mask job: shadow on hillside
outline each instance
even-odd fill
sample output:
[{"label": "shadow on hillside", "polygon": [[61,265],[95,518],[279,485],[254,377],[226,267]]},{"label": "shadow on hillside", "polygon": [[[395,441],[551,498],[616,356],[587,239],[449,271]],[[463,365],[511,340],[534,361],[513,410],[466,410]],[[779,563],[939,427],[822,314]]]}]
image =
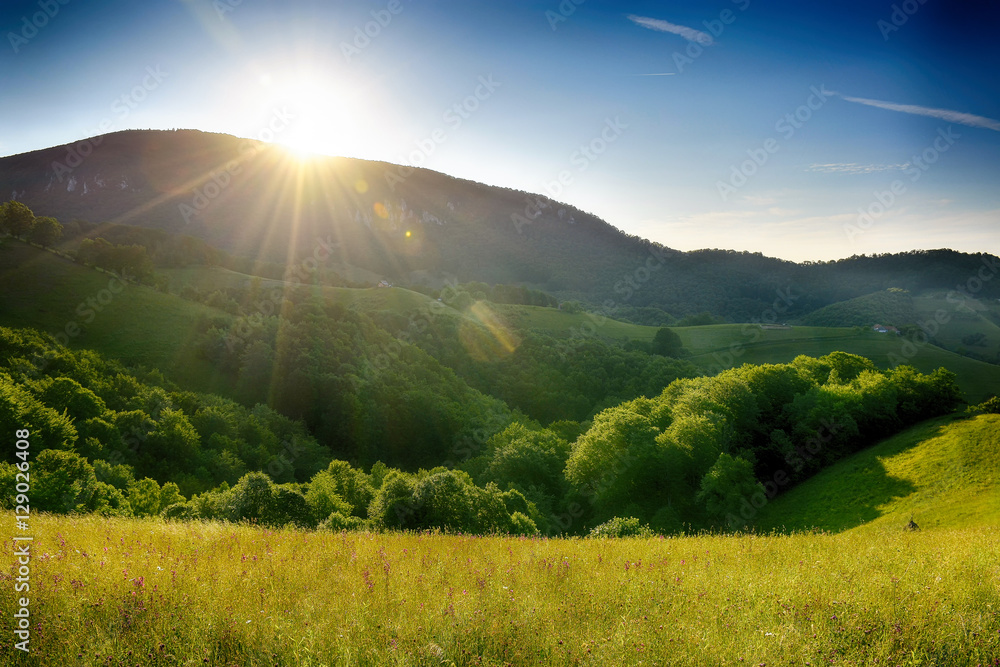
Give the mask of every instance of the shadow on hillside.
[{"label": "shadow on hillside", "polygon": [[912,481],[890,476],[880,459],[891,458],[943,433],[946,425],[953,420],[946,418],[939,418],[910,429],[880,444],[862,451],[824,470],[776,499],[773,510],[762,515],[761,528],[779,529],[786,532],[818,529],[830,532],[841,532],[880,518],[884,512],[878,508],[896,499],[905,497],[919,489]]}]

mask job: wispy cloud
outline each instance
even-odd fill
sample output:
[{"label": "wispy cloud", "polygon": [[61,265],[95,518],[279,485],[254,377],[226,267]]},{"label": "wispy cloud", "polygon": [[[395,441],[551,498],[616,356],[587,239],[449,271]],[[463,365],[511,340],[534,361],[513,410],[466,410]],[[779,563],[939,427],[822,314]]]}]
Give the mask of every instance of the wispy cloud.
[{"label": "wispy cloud", "polygon": [[900,104],[877,100],[844,96],[843,99],[847,101],[893,111],[936,118],[968,126],[1000,131],[1000,121],[985,117],[967,113],[944,109],[933,108],[915,105]]},{"label": "wispy cloud", "polygon": [[634,15],[628,15],[628,19],[640,26],[654,31],[670,33],[678,35],[689,41],[698,43],[704,46],[712,43],[713,39],[711,35],[693,28],[668,22],[669,21]]},{"label": "wispy cloud", "polygon": [[901,170],[906,168],[909,165],[905,163],[899,164],[870,164],[848,163],[829,163],[827,164],[813,164],[805,169],[809,172],[832,173],[855,174],[866,174],[886,171]]}]

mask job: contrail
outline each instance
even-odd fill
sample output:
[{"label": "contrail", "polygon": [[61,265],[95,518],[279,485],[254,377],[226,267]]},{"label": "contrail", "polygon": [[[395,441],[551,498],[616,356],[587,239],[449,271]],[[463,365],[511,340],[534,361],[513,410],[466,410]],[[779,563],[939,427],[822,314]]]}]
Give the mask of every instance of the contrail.
[{"label": "contrail", "polygon": [[844,96],[843,99],[847,101],[898,112],[931,117],[969,126],[1000,131],[1000,121],[985,117],[967,113],[944,109],[933,108],[914,105],[899,104],[876,100]]},{"label": "contrail", "polygon": [[670,33],[678,35],[689,41],[698,43],[704,46],[712,44],[713,38],[707,33],[689,27],[671,23],[663,20],[633,15],[628,15],[627,18],[642,27],[656,31]]}]

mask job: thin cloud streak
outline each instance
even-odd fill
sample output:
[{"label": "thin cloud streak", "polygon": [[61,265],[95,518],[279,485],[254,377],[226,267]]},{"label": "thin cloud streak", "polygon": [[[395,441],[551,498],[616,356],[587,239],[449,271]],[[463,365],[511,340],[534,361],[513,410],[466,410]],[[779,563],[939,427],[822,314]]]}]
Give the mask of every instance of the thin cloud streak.
[{"label": "thin cloud streak", "polygon": [[675,34],[680,36],[689,41],[698,43],[702,45],[708,45],[713,42],[713,38],[708,34],[699,30],[685,26],[671,23],[663,20],[633,15],[628,15],[627,18],[639,26],[655,31]]},{"label": "thin cloud streak", "polygon": [[1000,131],[1000,121],[972,114],[944,109],[933,108],[914,105],[907,105],[869,99],[843,96],[842,99],[851,102],[888,110],[911,114],[931,117],[968,126]]},{"label": "thin cloud streak", "polygon": [[847,163],[829,163],[825,164],[812,164],[805,170],[809,172],[832,173],[857,174],[866,174],[885,171],[905,169],[909,164],[869,164]]}]

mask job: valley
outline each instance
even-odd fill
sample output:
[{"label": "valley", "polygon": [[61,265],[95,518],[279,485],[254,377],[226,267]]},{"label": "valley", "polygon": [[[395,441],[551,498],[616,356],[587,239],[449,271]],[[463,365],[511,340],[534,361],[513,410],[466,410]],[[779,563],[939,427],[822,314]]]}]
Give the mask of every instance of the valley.
[{"label": "valley", "polygon": [[[452,226],[448,236],[405,223],[412,208],[383,199],[386,226],[359,233],[319,214],[295,230],[277,226],[241,247],[196,226],[177,228],[134,186],[124,200],[101,196],[100,206],[129,206],[144,213],[79,208],[67,197],[38,200],[51,211],[109,212],[115,223],[72,222],[57,235],[23,231],[0,238],[0,424],[32,433],[36,546],[61,555],[37,568],[73,576],[90,602],[57,586],[43,596],[64,643],[35,638],[46,665],[128,652],[166,663],[201,659],[220,664],[449,663],[639,664],[654,646],[673,645],[672,664],[779,659],[905,662],[923,654],[949,665],[955,655],[994,659],[1000,630],[993,608],[995,564],[984,557],[996,539],[996,397],[1000,392],[1000,311],[989,279],[959,290],[964,275],[989,276],[996,257],[937,251],[802,265],[724,250],[681,253],[650,245],[576,212],[587,234],[574,240],[602,259],[596,280],[582,281],[561,249],[543,262],[516,248],[522,235],[487,222],[506,194],[416,171],[425,200],[445,203],[423,223]],[[136,575],[116,584],[93,568],[91,539],[118,540],[117,567]],[[901,580],[915,591],[944,578],[955,595],[950,614],[898,592]],[[487,231],[504,251],[467,256],[452,245]],[[308,558],[337,574],[322,582],[300,582],[297,562]],[[251,597],[238,582],[249,575],[280,593],[266,601]],[[166,141],[143,133],[111,138],[124,165],[133,159],[120,140]],[[197,582],[207,575],[225,595],[195,602]],[[292,648],[281,641],[291,625],[316,629]],[[125,624],[143,631],[83,633],[79,624],[109,629]],[[633,270],[649,252],[661,258],[655,272]],[[252,155],[278,170],[283,160],[262,149]],[[104,610],[102,600],[125,598],[129,609]],[[322,614],[293,590],[325,599]],[[873,558],[892,584],[870,578]],[[14,484],[15,466],[3,462],[0,477]],[[393,234],[422,244],[410,255]],[[943,574],[956,559],[968,564],[960,573]],[[358,174],[377,167],[351,162]]]}]

